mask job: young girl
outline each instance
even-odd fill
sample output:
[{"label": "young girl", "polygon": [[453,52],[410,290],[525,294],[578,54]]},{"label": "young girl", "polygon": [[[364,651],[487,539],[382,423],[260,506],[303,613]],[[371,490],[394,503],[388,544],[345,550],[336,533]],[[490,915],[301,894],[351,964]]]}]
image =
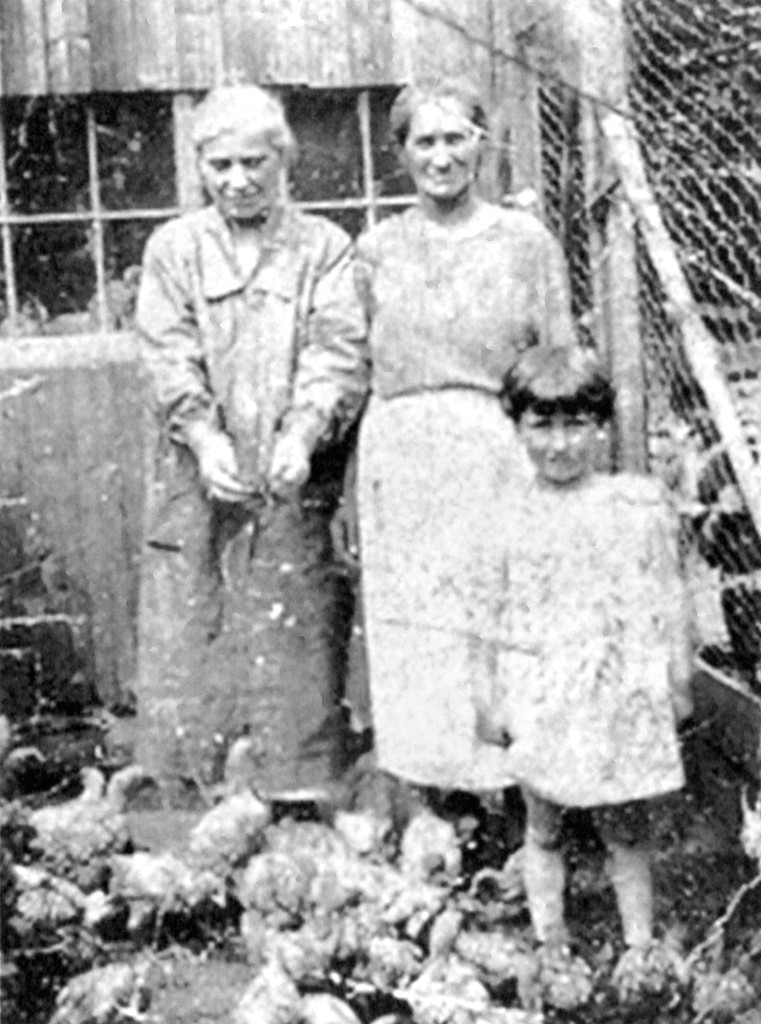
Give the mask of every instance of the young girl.
[{"label": "young girl", "polygon": [[677,560],[676,519],[657,480],[627,473],[611,476],[594,471],[598,447],[613,412],[614,393],[599,362],[589,350],[538,346],[523,353],[505,378],[503,400],[534,470],[523,494],[510,493],[501,522],[507,547],[505,565],[509,577],[497,689],[485,714],[487,731],[507,746],[507,766],[521,786],[526,804],[525,881],[535,937],[549,951],[567,944],[563,910],[565,868],[559,837],[564,807],[589,807],[606,847],[626,943],[631,951],[619,965],[619,981],[636,964],[652,966],[654,948],[647,800],[681,788],[684,782],[676,724],[690,712],[688,685],[690,665],[685,593]]}]

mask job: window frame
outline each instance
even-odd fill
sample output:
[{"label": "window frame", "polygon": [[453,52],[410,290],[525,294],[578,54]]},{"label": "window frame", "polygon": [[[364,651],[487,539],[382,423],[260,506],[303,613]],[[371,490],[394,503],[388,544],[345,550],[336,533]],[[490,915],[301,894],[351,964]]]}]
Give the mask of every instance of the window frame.
[{"label": "window frame", "polygon": [[[96,94],[80,94],[86,120],[86,136],[89,206],[86,210],[33,213],[19,213],[11,211],[6,156],[4,109],[0,97],[0,269],[5,280],[6,318],[1,343],[35,336],[22,331],[19,324],[21,311],[13,243],[13,230],[18,226],[75,223],[90,226],[92,242],[92,257],[95,270],[94,322],[73,337],[100,336],[125,332],[108,328],[105,228],[109,222],[165,221],[204,204],[191,137],[192,111],[203,91],[179,91],[172,94],[172,127],[175,161],[175,181],[177,204],[160,208],[142,207],[114,210],[104,208],[101,201],[98,149],[98,129],[95,110]],[[325,214],[347,210],[364,211],[364,229],[372,228],[376,224],[383,209],[403,210],[415,202],[414,194],[378,196],[375,187],[372,118],[372,96],[379,86],[346,89],[318,88],[310,91],[317,93],[349,92],[356,95],[356,111],[360,141],[360,170],[361,194],[354,197],[293,202],[298,209]],[[56,336],[54,330],[44,333],[47,338]],[[384,88],[398,88],[394,82]]]}]

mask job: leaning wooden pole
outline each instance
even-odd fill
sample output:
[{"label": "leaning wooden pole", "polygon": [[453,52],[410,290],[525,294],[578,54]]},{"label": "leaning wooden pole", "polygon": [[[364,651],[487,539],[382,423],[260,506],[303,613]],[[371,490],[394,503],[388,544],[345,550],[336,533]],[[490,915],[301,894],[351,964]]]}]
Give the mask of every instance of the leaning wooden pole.
[{"label": "leaning wooden pole", "polygon": [[661,216],[658,205],[648,182],[643,157],[632,124],[625,111],[607,110],[600,117],[601,129],[617,171],[625,197],[634,213],[669,306],[671,315],[680,328],[685,356],[694,377],[701,388],[757,531],[761,537],[761,475],[752,457],[720,366],[718,346],[697,310],[689,285],[679,262],[674,245]]}]

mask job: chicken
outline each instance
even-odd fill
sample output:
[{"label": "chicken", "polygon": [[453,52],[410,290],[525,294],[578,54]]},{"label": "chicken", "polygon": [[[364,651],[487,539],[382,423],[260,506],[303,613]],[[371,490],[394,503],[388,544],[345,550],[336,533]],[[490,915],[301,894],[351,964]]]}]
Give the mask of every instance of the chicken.
[{"label": "chicken", "polygon": [[54,1014],[48,1024],[120,1024],[136,1020],[150,1005],[150,992],[145,982],[146,967],[142,965],[135,967],[128,964],[118,963],[94,969],[71,979],[58,995]]},{"label": "chicken", "polygon": [[533,970],[534,966],[532,955],[526,944],[501,930],[461,931],[455,939],[454,950],[461,959],[470,964],[477,970],[479,978],[491,989],[510,981],[517,981]]},{"label": "chicken", "polygon": [[298,1024],[360,1024],[360,1020],[348,1004],[334,996],[327,993],[315,993],[303,997],[298,1008]]},{"label": "chicken", "polygon": [[212,872],[223,877],[228,875],[262,847],[264,840],[264,831],[270,820],[270,809],[249,790],[229,795],[204,815],[191,831],[188,850],[188,860],[194,867]]},{"label": "chicken", "polygon": [[268,851],[251,858],[239,883],[237,892],[238,898],[244,907],[256,910],[269,919],[275,927],[299,927],[308,912],[310,886],[317,872],[317,866],[314,860],[302,853],[289,854],[285,852]]},{"label": "chicken", "polygon": [[369,808],[364,810],[348,811],[338,811],[335,816],[334,827],[336,831],[356,853],[362,856],[381,856],[385,850],[392,834],[393,824],[391,816],[380,814]]},{"label": "chicken", "polygon": [[455,957],[448,957],[432,962],[411,985],[399,988],[395,994],[410,1005],[415,1017],[416,1024],[483,1024],[491,1007],[488,991],[478,978],[474,968]]},{"label": "chicken", "polygon": [[192,914],[202,904],[210,900],[220,905],[225,905],[226,893],[224,880],[207,871],[195,871],[171,853],[155,854],[139,851],[129,855],[115,855],[111,861],[112,875],[109,890],[110,900],[126,902],[131,909],[127,929],[133,935],[168,912]]},{"label": "chicken", "polygon": [[453,824],[442,819],[425,808],[415,815],[403,834],[401,845],[399,865],[402,873],[425,880],[437,872],[442,872],[453,880],[460,875],[462,864],[462,854],[456,830]]},{"label": "chicken", "polygon": [[139,770],[121,778],[115,776],[107,792],[104,777],[97,769],[88,768],[81,771],[84,787],[82,794],[74,800],[58,805],[49,805],[32,811],[29,816],[29,822],[35,833],[31,845],[33,854],[39,859],[41,866],[58,876],[69,879],[86,892],[105,887],[111,855],[126,851],[130,844],[130,835],[123,809],[127,786],[137,778]]},{"label": "chicken", "polygon": [[592,994],[592,971],[588,964],[578,956],[574,955],[565,947],[548,947],[540,950],[537,957],[533,987],[528,972],[519,977],[519,991],[522,1003],[533,1009],[541,1005],[546,1005],[558,1010],[568,1011],[577,1009],[587,1003]]},{"label": "chicken", "polygon": [[709,1020],[714,1024],[735,1024],[740,1014],[755,1008],[758,1000],[754,987],[744,972],[737,967],[733,967],[723,973],[709,971],[697,973],[694,978],[693,984],[692,1007],[697,1016],[697,1020]]},{"label": "chicken", "polygon": [[279,962],[271,961],[259,972],[244,993],[231,1018],[231,1024],[298,1024],[300,997],[297,987]]},{"label": "chicken", "polygon": [[685,962],[677,950],[666,942],[654,940],[646,946],[629,948],[623,955],[616,966],[612,979],[621,1003],[635,1003],[641,999],[659,995],[668,1001],[688,984],[689,972]]},{"label": "chicken", "polygon": [[406,936],[414,940],[418,939],[426,928],[444,907],[447,896],[446,890],[422,881],[416,881],[412,878],[399,874],[396,879],[390,879],[384,898],[380,917],[383,922],[402,928]]},{"label": "chicken", "polygon": [[268,957],[277,961],[297,985],[321,983],[330,975],[337,957],[341,940],[340,923],[329,919],[313,919],[297,930],[277,933],[271,937],[266,953]]},{"label": "chicken", "polygon": [[390,936],[377,935],[372,937],[367,944],[359,965],[353,972],[353,979],[367,981],[377,990],[391,993],[397,988],[409,985],[421,972],[423,959],[422,952],[418,946],[408,940],[395,938]]},{"label": "chicken", "polygon": [[431,959],[441,958],[452,952],[456,940],[463,926],[465,918],[461,911],[447,907],[436,917],[429,931],[428,938],[428,951]]},{"label": "chicken", "polygon": [[338,857],[353,859],[355,855],[348,843],[337,831],[325,824],[314,822],[301,822],[286,818],[276,826],[271,827],[266,833],[266,845],[268,850],[305,853],[317,860],[324,861]]},{"label": "chicken", "polygon": [[376,901],[388,887],[378,876],[398,878],[398,872],[362,861],[336,833],[321,824],[292,822],[267,830],[267,849],[250,860],[238,882],[237,895],[243,906],[258,911],[277,927],[296,928],[310,915],[334,913],[362,899]]},{"label": "chicken", "polygon": [[64,925],[81,921],[85,915],[86,905],[86,895],[73,883],[65,879],[59,878],[36,866],[14,865],[13,870],[16,884],[15,913],[18,929],[27,934],[33,931],[52,931]]}]

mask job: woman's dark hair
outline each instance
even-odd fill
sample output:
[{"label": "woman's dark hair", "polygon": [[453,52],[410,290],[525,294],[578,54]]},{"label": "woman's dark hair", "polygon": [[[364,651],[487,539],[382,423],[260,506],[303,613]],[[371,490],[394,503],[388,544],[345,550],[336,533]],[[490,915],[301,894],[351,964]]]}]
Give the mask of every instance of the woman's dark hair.
[{"label": "woman's dark hair", "polygon": [[507,414],[517,423],[528,409],[543,415],[550,415],[559,411],[572,415],[585,414],[592,416],[600,424],[612,419],[614,411],[615,393],[606,370],[599,357],[592,349],[575,346],[535,346],[522,353],[505,375],[500,398]]},{"label": "woman's dark hair", "polygon": [[484,135],[488,134],[488,120],[484,106],[478,93],[467,83],[435,79],[407,85],[399,94],[392,105],[390,113],[390,133],[401,148],[406,143],[413,114],[420,105],[426,102],[444,99],[454,99],[461,105],[467,118],[476,129]]}]

